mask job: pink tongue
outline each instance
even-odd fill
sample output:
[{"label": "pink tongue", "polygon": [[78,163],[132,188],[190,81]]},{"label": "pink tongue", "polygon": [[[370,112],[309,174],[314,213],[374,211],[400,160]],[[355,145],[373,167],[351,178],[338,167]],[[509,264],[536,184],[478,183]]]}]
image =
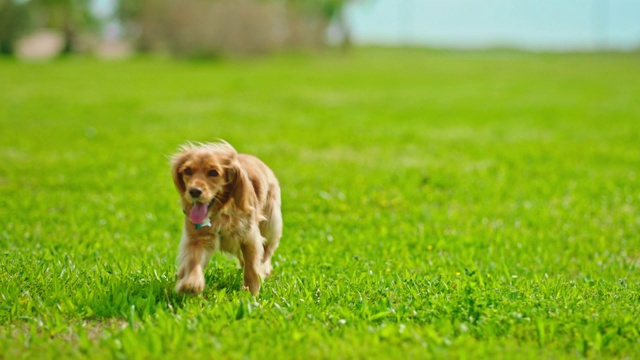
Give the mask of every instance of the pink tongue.
[{"label": "pink tongue", "polygon": [[194,224],[198,224],[202,223],[206,219],[208,211],[208,207],[207,204],[199,203],[194,203],[189,215],[191,220]]}]

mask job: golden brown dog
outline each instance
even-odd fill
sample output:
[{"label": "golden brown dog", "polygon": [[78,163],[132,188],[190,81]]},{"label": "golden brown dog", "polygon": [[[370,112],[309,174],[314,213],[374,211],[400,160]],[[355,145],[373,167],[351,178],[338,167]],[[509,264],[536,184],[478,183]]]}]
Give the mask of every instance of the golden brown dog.
[{"label": "golden brown dog", "polygon": [[244,269],[244,287],[254,295],[259,293],[262,279],[271,273],[271,257],[278,246],[282,231],[281,201],[279,184],[274,174],[262,161],[251,155],[238,154],[232,146],[225,142],[194,145],[190,144],[182,146],[179,152],[172,157],[173,181],[180,194],[185,218],[179,253],[176,292],[201,293],[205,285],[204,270],[213,251],[221,251],[234,255]]}]

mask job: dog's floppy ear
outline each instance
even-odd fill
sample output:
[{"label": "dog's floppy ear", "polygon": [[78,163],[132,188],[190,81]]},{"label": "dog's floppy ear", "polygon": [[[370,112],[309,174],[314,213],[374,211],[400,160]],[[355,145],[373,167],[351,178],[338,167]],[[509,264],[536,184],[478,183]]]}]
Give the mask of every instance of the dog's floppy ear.
[{"label": "dog's floppy ear", "polygon": [[253,203],[252,192],[252,185],[247,173],[242,167],[235,154],[234,154],[227,169],[227,184],[230,196],[234,199],[236,207],[242,211],[249,212],[252,208]]},{"label": "dog's floppy ear", "polygon": [[188,150],[184,150],[172,156],[171,160],[172,174],[174,185],[181,195],[186,191],[186,186],[181,175],[180,170],[181,168],[188,158],[189,154],[188,155]]}]

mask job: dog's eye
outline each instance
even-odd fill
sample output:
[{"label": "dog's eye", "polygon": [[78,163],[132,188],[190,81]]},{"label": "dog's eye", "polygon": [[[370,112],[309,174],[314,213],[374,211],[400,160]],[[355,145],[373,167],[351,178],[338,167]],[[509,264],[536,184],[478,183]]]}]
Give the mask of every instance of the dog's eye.
[{"label": "dog's eye", "polygon": [[206,174],[210,177],[215,177],[219,176],[219,172],[217,170],[213,169],[211,170]]},{"label": "dog's eye", "polygon": [[183,169],[185,170],[183,171],[185,175],[190,176],[192,175],[192,170],[189,168],[185,168],[187,169]]}]

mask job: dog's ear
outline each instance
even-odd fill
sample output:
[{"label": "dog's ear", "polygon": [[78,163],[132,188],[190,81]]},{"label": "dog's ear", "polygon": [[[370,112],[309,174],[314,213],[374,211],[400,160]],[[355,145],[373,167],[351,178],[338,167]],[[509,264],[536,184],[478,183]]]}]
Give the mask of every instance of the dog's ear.
[{"label": "dog's ear", "polygon": [[186,189],[186,186],[183,180],[182,174],[180,172],[181,168],[187,160],[189,155],[187,151],[182,151],[172,156],[171,161],[172,175],[174,184],[176,188],[181,195],[185,193]]},{"label": "dog's ear", "polygon": [[251,211],[254,201],[253,202],[252,191],[253,187],[248,175],[241,165],[237,158],[236,154],[234,154],[227,169],[227,183],[229,194],[234,201],[236,206],[239,210],[247,212]]}]

